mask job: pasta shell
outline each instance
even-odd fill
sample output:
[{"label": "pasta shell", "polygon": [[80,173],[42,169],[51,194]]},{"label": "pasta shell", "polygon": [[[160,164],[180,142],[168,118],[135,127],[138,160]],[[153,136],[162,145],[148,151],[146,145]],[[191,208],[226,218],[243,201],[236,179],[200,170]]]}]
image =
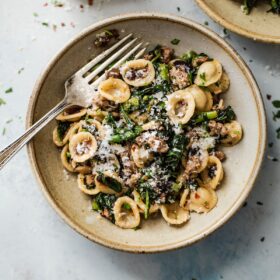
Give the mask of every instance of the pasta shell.
[{"label": "pasta shell", "polygon": [[126,83],[132,86],[137,87],[145,86],[151,83],[155,78],[155,70],[152,63],[150,61],[143,59],[136,59],[138,60],[133,60],[126,62],[124,66],[122,67],[121,72],[123,78]]},{"label": "pasta shell", "polygon": [[242,138],[243,133],[241,125],[236,121],[232,121],[229,123],[227,123],[223,126],[225,127],[227,132],[226,137],[221,140],[221,143],[226,146],[232,146],[238,143]]},{"label": "pasta shell", "polygon": [[90,188],[88,188],[86,183],[84,182],[87,180],[87,176],[93,177],[95,175],[85,175],[80,173],[79,175],[78,173],[78,179],[77,177],[78,182],[78,186],[80,190],[86,194],[91,195],[95,195],[99,193],[100,191],[94,184],[94,179],[93,182],[93,186]]},{"label": "pasta shell", "polygon": [[190,217],[189,212],[189,211],[180,207],[179,203],[175,202],[176,203],[161,205],[160,208],[163,218],[167,221],[166,222],[172,225],[180,225],[188,221]]},{"label": "pasta shell", "polygon": [[201,112],[206,111],[205,109],[207,105],[208,101],[208,99],[205,93],[201,88],[194,84],[194,85],[189,86],[186,90],[187,90],[191,93],[194,98],[195,103],[195,107],[198,112]]},{"label": "pasta shell", "polygon": [[215,94],[219,94],[223,93],[227,91],[230,85],[230,80],[227,74],[228,73],[223,72],[223,73],[220,80],[217,82],[213,84],[208,87],[210,91],[214,93]]},{"label": "pasta shell", "polygon": [[216,60],[211,60],[213,61],[207,61],[200,65],[199,69],[198,70],[197,75],[195,79],[195,84],[197,84],[199,86],[205,86],[203,87],[209,86],[219,81],[222,75],[222,66],[220,62]]},{"label": "pasta shell", "polygon": [[[95,177],[95,181],[96,189],[97,187],[100,191],[100,192],[108,194],[116,194],[117,192],[111,188],[107,186],[98,180],[98,176]],[[119,182],[123,185],[123,182],[121,178],[114,172],[108,171],[106,171],[102,173],[107,177],[111,177]]]},{"label": "pasta shell", "polygon": [[88,109],[84,109],[79,107],[78,110],[75,106],[74,108],[70,108],[66,110],[60,114],[56,117],[56,120],[63,121],[75,122],[80,120],[85,114],[86,116],[87,110]]},{"label": "pasta shell", "polygon": [[120,79],[112,78],[110,78],[100,83],[98,88],[99,94],[106,98],[107,99],[116,103],[122,103],[126,101],[130,98],[130,90],[128,86],[125,82]]},{"label": "pasta shell", "polygon": [[[114,212],[115,224],[120,227],[126,229],[131,229],[137,227],[140,223],[140,214],[136,203],[131,198],[127,196],[123,196],[123,197],[118,198],[115,203],[113,209]],[[124,209],[123,205],[126,204],[130,206],[129,210]]]},{"label": "pasta shell", "polygon": [[79,133],[73,136],[70,140],[69,145],[69,149],[72,157],[74,161],[79,162],[84,162],[94,156],[95,153],[97,149],[97,143],[95,138],[91,133],[87,132],[79,132]]},{"label": "pasta shell", "polygon": [[[132,192],[134,199],[134,200],[136,203],[139,209],[140,213],[144,213],[146,206],[141,197],[139,193],[135,190]],[[154,205],[150,205],[149,211],[149,215],[150,214],[156,213],[159,209],[159,205],[157,204],[152,204]]]},{"label": "pasta shell", "polygon": [[185,172],[189,175],[191,173],[195,173],[197,174],[201,172],[207,167],[209,156],[208,151],[203,149],[199,149],[195,155],[191,157],[190,158],[186,157],[182,159],[182,164],[185,168]]},{"label": "pasta shell", "polygon": [[68,156],[67,157],[67,153],[71,153],[69,151],[69,146],[68,144],[64,146],[61,152],[61,160],[63,165],[65,169],[71,172],[75,172],[70,160]]},{"label": "pasta shell", "polygon": [[211,91],[205,90],[204,91],[207,98],[207,102],[205,108],[205,112],[210,111],[212,109],[213,105],[213,98],[211,93],[209,92]]},{"label": "pasta shell", "polygon": [[195,110],[195,102],[194,98],[190,92],[187,89],[176,91],[169,95],[168,98],[166,107],[167,111],[167,114],[172,122],[175,124],[186,124],[190,119],[193,115]]},{"label": "pasta shell", "polygon": [[204,213],[208,212],[216,206],[218,199],[216,193],[213,189],[204,187],[199,187],[196,191],[192,191],[190,195],[189,208],[190,211],[193,211],[199,213]]},{"label": "pasta shell", "polygon": [[179,203],[180,207],[186,210],[189,210],[188,203],[188,198],[190,191],[189,189],[184,189],[184,190],[181,195],[180,201]]},{"label": "pasta shell", "polygon": [[140,147],[136,144],[133,144],[131,147],[131,153],[133,160],[135,164],[138,168],[142,168],[144,167],[146,162],[151,161],[149,160],[153,159],[153,154],[149,151],[144,148],[145,147]]},{"label": "pasta shell", "polygon": [[224,175],[223,167],[221,161],[215,156],[211,156],[208,158],[207,167],[201,172],[202,184],[204,186],[205,186],[209,187],[215,190],[222,180]]},{"label": "pasta shell", "polygon": [[91,167],[83,164],[78,164],[70,157],[69,156],[70,153],[69,148],[69,144],[66,144],[63,148],[61,152],[61,160],[63,165],[65,169],[71,172],[75,172],[85,174],[90,174],[92,169]]},{"label": "pasta shell", "polygon": [[[84,126],[90,126],[88,127],[95,131],[98,133],[94,133],[98,135],[95,137],[99,140],[100,140],[104,139],[105,135],[105,131],[102,125],[99,121],[92,119],[94,120],[88,120],[87,122],[83,121],[82,121],[80,125],[79,132],[85,131],[83,129]],[[91,132],[90,130],[89,132]]]}]

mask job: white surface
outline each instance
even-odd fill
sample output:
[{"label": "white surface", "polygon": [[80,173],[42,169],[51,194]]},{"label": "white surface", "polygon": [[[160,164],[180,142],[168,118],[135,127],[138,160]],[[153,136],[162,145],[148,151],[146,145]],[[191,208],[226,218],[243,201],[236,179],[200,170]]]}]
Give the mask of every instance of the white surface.
[{"label": "white surface", "polygon": [[[280,245],[279,237],[280,207],[280,186],[279,163],[266,159],[255,187],[249,198],[247,207],[241,209],[236,216],[221,229],[205,240],[188,248],[159,255],[134,255],[113,251],[94,244],[79,235],[66,225],[62,221],[45,200],[31,171],[25,150],[23,150],[0,172],[1,193],[0,198],[0,279],[65,279],[69,280],[84,279],[193,279],[279,279]],[[80,11],[79,5],[87,2],[81,0],[61,1],[67,3],[65,8],[56,8],[51,5],[44,7],[45,0],[12,0],[0,2],[0,96],[8,103],[0,108],[0,149],[6,145],[24,130],[24,120],[29,97],[36,79],[47,63],[60,48],[83,28],[103,18],[125,12],[152,11],[171,13],[190,18],[203,24],[207,19],[210,28],[223,35],[223,28],[214,23],[190,0],[171,0],[129,0],[95,1],[95,6]],[[256,77],[264,97],[267,110],[269,134],[268,142],[274,142],[274,147],[267,150],[267,155],[279,157],[280,140],[275,138],[275,130],[280,124],[272,121],[272,102],[265,99],[266,94],[271,94],[273,99],[280,99],[279,89],[280,67],[280,46],[267,45],[258,43],[231,34],[227,39],[248,63]],[[58,25],[57,32],[39,23],[43,21]],[[4,93],[8,87],[13,87],[13,92],[9,94]],[[264,206],[257,205],[256,201],[262,201]],[[2,130],[5,126],[7,132],[2,136]],[[75,28],[71,27],[70,22],[75,23]],[[17,73],[23,66],[24,70],[19,74]],[[32,16],[34,12],[38,13],[38,17]],[[65,23],[65,27],[60,26],[61,21]],[[259,241],[265,235],[264,243]],[[177,5],[182,9],[177,12]]]}]

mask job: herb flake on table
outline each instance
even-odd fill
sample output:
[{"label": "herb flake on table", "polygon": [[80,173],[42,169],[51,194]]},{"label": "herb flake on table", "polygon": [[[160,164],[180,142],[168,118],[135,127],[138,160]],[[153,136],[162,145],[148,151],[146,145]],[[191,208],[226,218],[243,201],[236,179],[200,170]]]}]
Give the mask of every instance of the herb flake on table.
[{"label": "herb flake on table", "polygon": [[271,97],[273,97],[269,94],[266,95],[267,100],[271,100]]},{"label": "herb flake on table", "polygon": [[271,143],[268,143],[268,147],[271,148],[272,148],[274,143],[273,142],[269,142]]},{"label": "herb flake on table", "polygon": [[259,240],[262,242],[266,241],[265,240],[265,237],[263,237]]},{"label": "herb flake on table", "polygon": [[47,22],[42,22],[41,24],[46,27],[49,27],[49,23]]},{"label": "herb flake on table", "polygon": [[12,93],[13,92],[13,88],[11,87],[5,90],[6,95],[7,94]]},{"label": "herb flake on table", "polygon": [[280,139],[280,126],[276,131],[276,135],[277,139]]},{"label": "herb flake on table", "polygon": [[272,105],[276,108],[280,108],[280,100],[273,100],[272,103]]},{"label": "herb flake on table", "polygon": [[20,68],[17,72],[19,74],[23,73],[21,72],[24,71],[24,67]]},{"label": "herb flake on table", "polygon": [[205,20],[204,25],[208,26],[209,24],[207,20],[206,22]]},{"label": "herb flake on table", "polygon": [[40,16],[37,14],[39,13],[34,12],[33,11],[33,16],[36,17]]},{"label": "herb flake on table", "polygon": [[55,0],[51,0],[51,4],[55,6],[56,7],[63,7],[64,5],[65,4],[61,1]]},{"label": "herb flake on table", "polygon": [[181,10],[181,8],[179,7],[177,7],[177,11],[180,12]]},{"label": "herb flake on table", "polygon": [[280,110],[276,111],[278,112],[272,112],[273,114],[273,121],[277,121],[275,120],[280,119]]},{"label": "herb flake on table", "polygon": [[7,104],[6,103],[6,101],[4,99],[0,98],[0,106],[3,105]]},{"label": "herb flake on table", "polygon": [[260,206],[263,206],[263,202],[259,201],[257,201],[256,204]]},{"label": "herb flake on table", "polygon": [[3,137],[6,133],[6,128],[4,127],[2,131],[2,132]]},{"label": "herb flake on table", "polygon": [[171,42],[171,44],[176,45],[178,45],[180,43],[180,39],[174,38]]}]

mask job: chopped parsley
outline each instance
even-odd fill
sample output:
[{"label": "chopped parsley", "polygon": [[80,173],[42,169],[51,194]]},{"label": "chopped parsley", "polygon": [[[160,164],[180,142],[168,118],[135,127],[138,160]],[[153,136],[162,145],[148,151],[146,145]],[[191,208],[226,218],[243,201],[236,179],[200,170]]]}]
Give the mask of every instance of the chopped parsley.
[{"label": "chopped parsley", "polygon": [[46,27],[49,27],[49,23],[45,22],[42,22],[42,25]]},{"label": "chopped parsley", "polygon": [[200,77],[203,82],[206,82],[206,73],[204,72],[202,73],[201,73],[199,77]]},{"label": "chopped parsley", "polygon": [[277,140],[278,139],[280,139],[280,126],[276,131]]},{"label": "chopped parsley", "polygon": [[21,74],[21,73],[24,69],[24,67],[23,67],[19,69],[17,73],[20,74]]},{"label": "chopped parsley", "polygon": [[272,105],[276,108],[280,108],[280,100],[274,100],[273,102],[272,100]]},{"label": "chopped parsley", "polygon": [[5,90],[5,92],[6,94],[11,93],[13,92],[13,88],[11,87]]},{"label": "chopped parsley", "polygon": [[180,39],[174,38],[171,42],[171,44],[176,45],[178,45],[180,43]]},{"label": "chopped parsley", "polygon": [[3,105],[7,104],[6,103],[6,101],[4,99],[0,98],[0,106]]}]

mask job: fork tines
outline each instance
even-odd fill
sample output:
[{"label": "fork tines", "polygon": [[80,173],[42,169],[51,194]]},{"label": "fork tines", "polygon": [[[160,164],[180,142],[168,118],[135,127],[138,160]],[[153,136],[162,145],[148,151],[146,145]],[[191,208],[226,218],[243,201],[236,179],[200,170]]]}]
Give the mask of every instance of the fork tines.
[{"label": "fork tines", "polygon": [[[132,56],[134,55],[135,58],[140,58],[145,52],[146,48],[143,48],[139,51],[138,51],[143,44],[142,41],[133,47],[133,46],[139,38],[132,38],[133,33],[130,33],[112,46],[97,56],[79,70],[76,74],[85,79],[88,83],[92,82],[95,77],[102,72],[112,69],[114,67],[118,67]],[[93,82],[92,85],[98,85],[101,81],[105,79],[105,73],[104,73]],[[90,70],[94,68],[94,66],[97,66],[93,71],[89,73]],[[101,62],[100,66],[98,64]],[[109,66],[113,64],[113,66]]]}]

